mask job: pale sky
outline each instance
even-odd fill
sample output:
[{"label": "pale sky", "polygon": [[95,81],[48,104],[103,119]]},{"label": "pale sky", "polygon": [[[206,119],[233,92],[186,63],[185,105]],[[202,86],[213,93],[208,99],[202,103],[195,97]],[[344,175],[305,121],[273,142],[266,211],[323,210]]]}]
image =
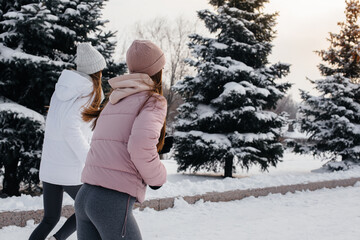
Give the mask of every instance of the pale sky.
[{"label": "pale sky", "polygon": [[[273,42],[274,45],[273,52],[269,59],[271,63],[281,62],[291,64],[291,72],[285,80],[294,84],[289,93],[293,96],[296,101],[300,101],[299,88],[309,91],[315,94],[313,87],[305,77],[315,80],[321,78],[320,74],[317,67],[321,59],[313,51],[325,49],[329,48],[329,42],[326,40],[329,36],[329,32],[338,33],[340,28],[337,26],[337,22],[345,20],[344,9],[345,11],[345,0],[271,0],[264,10],[269,13],[279,12],[276,29],[277,31],[277,36]],[[197,21],[196,11],[204,9],[214,9],[208,4],[208,0],[135,0],[131,1],[119,0],[109,0],[103,12],[104,18],[110,21],[107,27],[112,30],[117,30],[119,35],[129,33],[136,22],[150,20],[156,17],[167,17],[172,20],[182,15],[192,21]]]}]

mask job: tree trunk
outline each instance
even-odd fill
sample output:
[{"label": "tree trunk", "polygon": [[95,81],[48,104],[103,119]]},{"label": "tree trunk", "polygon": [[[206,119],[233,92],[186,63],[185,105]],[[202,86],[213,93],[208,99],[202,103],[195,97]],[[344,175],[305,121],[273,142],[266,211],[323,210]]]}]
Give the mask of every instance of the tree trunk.
[{"label": "tree trunk", "polygon": [[12,161],[9,163],[4,165],[5,170],[4,175],[3,184],[3,188],[2,193],[4,193],[8,195],[9,196],[20,196],[19,189],[19,181],[17,178],[17,171],[18,161]]},{"label": "tree trunk", "polygon": [[234,157],[230,156],[226,158],[225,161],[224,173],[224,177],[228,177],[232,178],[233,176],[232,177],[233,165],[233,158]]}]

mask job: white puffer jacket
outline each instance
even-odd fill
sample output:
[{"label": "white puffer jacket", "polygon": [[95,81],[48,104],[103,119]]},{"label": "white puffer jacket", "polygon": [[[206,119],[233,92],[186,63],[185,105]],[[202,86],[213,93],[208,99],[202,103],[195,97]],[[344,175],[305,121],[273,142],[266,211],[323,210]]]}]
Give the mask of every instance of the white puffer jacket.
[{"label": "white puffer jacket", "polygon": [[61,185],[80,185],[81,174],[90,145],[89,144],[91,139],[92,133],[89,123],[84,122],[81,118],[81,114],[83,106],[90,102],[90,94],[93,88],[93,84],[89,75],[74,71],[64,70],[60,76],[51,99],[49,111],[46,120],[45,136],[44,140],[40,170],[40,180],[46,182]]}]

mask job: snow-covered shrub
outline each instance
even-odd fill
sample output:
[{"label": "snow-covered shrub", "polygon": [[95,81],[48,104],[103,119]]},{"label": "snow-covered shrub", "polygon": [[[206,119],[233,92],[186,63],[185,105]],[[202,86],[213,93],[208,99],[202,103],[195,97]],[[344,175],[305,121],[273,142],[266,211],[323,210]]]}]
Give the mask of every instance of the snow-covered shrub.
[{"label": "snow-covered shrub", "polygon": [[40,163],[41,153],[44,131],[44,120],[39,114],[35,118],[28,114],[31,110],[27,109],[28,113],[21,110],[26,109],[16,104],[11,105],[17,107],[16,109],[5,109],[1,106],[6,105],[1,103],[0,112],[0,168],[4,167],[5,171],[4,173],[0,172],[4,176],[3,183],[3,188],[2,192],[10,196],[19,195],[20,184],[24,184],[30,188],[39,183],[39,179],[38,175]]}]

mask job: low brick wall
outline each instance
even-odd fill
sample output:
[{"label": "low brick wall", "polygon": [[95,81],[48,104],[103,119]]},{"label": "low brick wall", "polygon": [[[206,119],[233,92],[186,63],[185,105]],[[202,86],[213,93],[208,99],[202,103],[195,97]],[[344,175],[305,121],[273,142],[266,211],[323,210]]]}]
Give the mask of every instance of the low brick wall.
[{"label": "low brick wall", "polygon": [[[269,194],[278,194],[276,193],[285,194],[291,192],[293,193],[297,191],[305,191],[307,190],[312,191],[324,188],[346,187],[353,186],[356,182],[360,181],[360,176],[359,178],[355,178],[339,180],[335,180],[292,185],[286,185],[274,187],[240,190],[235,190],[223,192],[214,192],[198,195],[181,197],[190,204],[193,204],[200,200],[214,202],[224,202],[238,200],[251,196],[256,197],[265,196]],[[43,210],[37,210],[35,211],[5,212],[0,212],[0,229],[5,226],[14,225],[24,227],[27,221],[33,219],[37,224],[41,221],[43,214]],[[140,208],[141,210],[147,207],[160,211],[169,208],[173,208],[176,197],[172,197],[170,198],[165,198],[148,200],[141,204],[135,204],[134,208]],[[64,206],[62,210],[62,216],[67,217],[71,216],[74,212],[74,208],[71,206]]]},{"label": "low brick wall", "polygon": [[[40,209],[42,210],[29,211],[25,211],[13,212],[9,211],[5,212],[0,212],[0,229],[3,227],[7,226],[14,225],[22,227],[26,226],[26,222],[29,220],[34,220],[36,224],[41,222],[43,216],[44,210]],[[73,206],[64,206],[62,210],[62,216],[67,218],[71,216],[74,212],[74,210]]]}]

